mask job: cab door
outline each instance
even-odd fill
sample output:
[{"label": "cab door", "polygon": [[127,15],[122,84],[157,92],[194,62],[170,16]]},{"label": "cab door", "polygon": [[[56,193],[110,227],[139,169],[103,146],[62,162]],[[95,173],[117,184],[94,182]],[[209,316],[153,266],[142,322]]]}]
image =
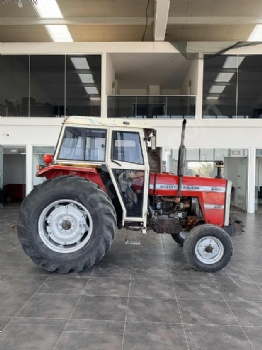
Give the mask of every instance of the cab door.
[{"label": "cab door", "polygon": [[123,212],[123,225],[127,222],[135,222],[142,223],[146,228],[148,200],[148,192],[149,170],[148,159],[145,140],[144,142],[144,131],[136,129],[125,129],[120,130],[115,128],[111,129],[110,146],[110,152],[107,153],[107,162],[111,178],[116,190]]}]

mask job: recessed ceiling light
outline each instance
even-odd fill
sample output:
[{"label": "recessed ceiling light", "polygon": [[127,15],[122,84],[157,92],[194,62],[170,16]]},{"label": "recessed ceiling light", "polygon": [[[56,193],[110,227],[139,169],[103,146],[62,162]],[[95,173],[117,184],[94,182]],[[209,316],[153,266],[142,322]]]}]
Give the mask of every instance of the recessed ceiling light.
[{"label": "recessed ceiling light", "polygon": [[67,26],[65,25],[47,25],[45,26],[50,36],[54,42],[73,42],[73,40]]},{"label": "recessed ceiling light", "polygon": [[214,85],[210,88],[209,92],[212,93],[222,93],[226,86],[224,85]]},{"label": "recessed ceiling light", "polygon": [[79,77],[82,83],[93,83],[95,82],[92,74],[78,74]]},{"label": "recessed ceiling light", "polygon": [[211,100],[215,99],[214,100],[220,99],[219,98],[219,96],[207,96],[206,99]]},{"label": "recessed ceiling light", "polygon": [[56,0],[38,0],[37,4],[34,5],[34,7],[36,11],[41,18],[63,18],[63,16],[57,3]]},{"label": "recessed ceiling light", "polygon": [[228,56],[225,61],[223,67],[223,68],[234,69],[238,68],[244,59],[246,57],[238,56]]},{"label": "recessed ceiling light", "polygon": [[216,78],[215,81],[218,82],[229,82],[235,73],[219,73]]},{"label": "recessed ceiling light", "polygon": [[90,100],[95,101],[99,101],[102,99],[99,97],[95,97],[91,96],[90,99]]},{"label": "recessed ceiling light", "polygon": [[94,95],[99,94],[97,87],[85,87],[86,92],[90,95]]},{"label": "recessed ceiling light", "polygon": [[86,69],[90,70],[90,67],[86,58],[84,57],[71,57],[71,60],[73,64],[76,69]]},{"label": "recessed ceiling light", "polygon": [[246,40],[249,41],[262,41],[262,25],[260,24],[259,24],[255,26],[248,39]]}]

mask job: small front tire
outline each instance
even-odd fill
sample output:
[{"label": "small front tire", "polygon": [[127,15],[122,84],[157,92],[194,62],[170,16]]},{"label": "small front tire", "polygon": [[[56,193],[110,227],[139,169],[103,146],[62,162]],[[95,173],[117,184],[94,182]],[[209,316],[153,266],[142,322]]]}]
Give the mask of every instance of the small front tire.
[{"label": "small front tire", "polygon": [[231,259],[233,251],[233,247],[231,239],[229,235],[221,228],[217,226],[208,224],[204,224],[193,228],[187,236],[184,242],[183,251],[188,262],[197,270],[205,272],[216,272],[224,268],[228,264]]}]

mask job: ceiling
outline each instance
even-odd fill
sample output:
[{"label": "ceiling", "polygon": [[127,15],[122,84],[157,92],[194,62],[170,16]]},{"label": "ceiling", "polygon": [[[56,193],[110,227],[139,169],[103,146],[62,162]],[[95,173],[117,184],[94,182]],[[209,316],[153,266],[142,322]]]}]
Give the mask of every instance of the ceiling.
[{"label": "ceiling", "polygon": [[[231,42],[246,41],[249,37],[256,24],[262,24],[262,0],[256,0],[56,0],[62,14],[62,18],[40,18],[30,0],[0,0],[0,42],[47,42],[52,40],[45,28],[45,24],[66,25],[74,42],[101,42],[152,41],[187,42],[204,41]],[[22,4],[22,8],[18,7],[18,2]],[[45,0],[37,0],[40,2]]]}]

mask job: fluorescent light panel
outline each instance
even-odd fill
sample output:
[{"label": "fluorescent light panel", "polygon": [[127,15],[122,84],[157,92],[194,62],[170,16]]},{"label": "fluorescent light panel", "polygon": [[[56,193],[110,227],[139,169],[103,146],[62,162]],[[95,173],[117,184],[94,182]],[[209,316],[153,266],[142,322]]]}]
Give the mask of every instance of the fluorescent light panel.
[{"label": "fluorescent light panel", "polygon": [[211,100],[215,100],[219,99],[219,96],[213,96],[215,97],[209,96],[207,96],[206,99]]},{"label": "fluorescent light panel", "polygon": [[218,86],[220,85],[214,85],[210,88],[209,92],[212,93],[222,93],[226,86],[222,85]]},{"label": "fluorescent light panel", "polygon": [[38,0],[36,5],[34,5],[34,7],[36,11],[41,18],[63,18],[63,16],[57,3],[56,0]]},{"label": "fluorescent light panel", "polygon": [[101,98],[99,97],[92,97],[91,95],[90,100],[95,101],[100,101]]},{"label": "fluorescent light panel", "polygon": [[259,24],[255,26],[252,32],[247,40],[248,41],[262,41],[262,25],[260,24]]},{"label": "fluorescent light panel", "polygon": [[90,95],[92,94],[93,95],[99,94],[97,87],[85,87],[86,92]]},{"label": "fluorescent light panel", "polygon": [[78,74],[79,77],[82,83],[93,83],[95,82],[92,74]]},{"label": "fluorescent light panel", "polygon": [[229,82],[233,76],[235,74],[233,73],[219,73],[216,78],[215,81],[218,82]]},{"label": "fluorescent light panel", "polygon": [[73,40],[69,31],[66,25],[46,25],[45,27],[53,41],[56,42],[73,42]]},{"label": "fluorescent light panel", "polygon": [[76,69],[86,69],[90,70],[90,67],[86,58],[84,57],[71,57],[71,60],[73,64]]},{"label": "fluorescent light panel", "polygon": [[230,56],[228,57],[227,57],[224,63],[223,68],[234,69],[238,68],[244,59],[244,57],[238,56]]}]

